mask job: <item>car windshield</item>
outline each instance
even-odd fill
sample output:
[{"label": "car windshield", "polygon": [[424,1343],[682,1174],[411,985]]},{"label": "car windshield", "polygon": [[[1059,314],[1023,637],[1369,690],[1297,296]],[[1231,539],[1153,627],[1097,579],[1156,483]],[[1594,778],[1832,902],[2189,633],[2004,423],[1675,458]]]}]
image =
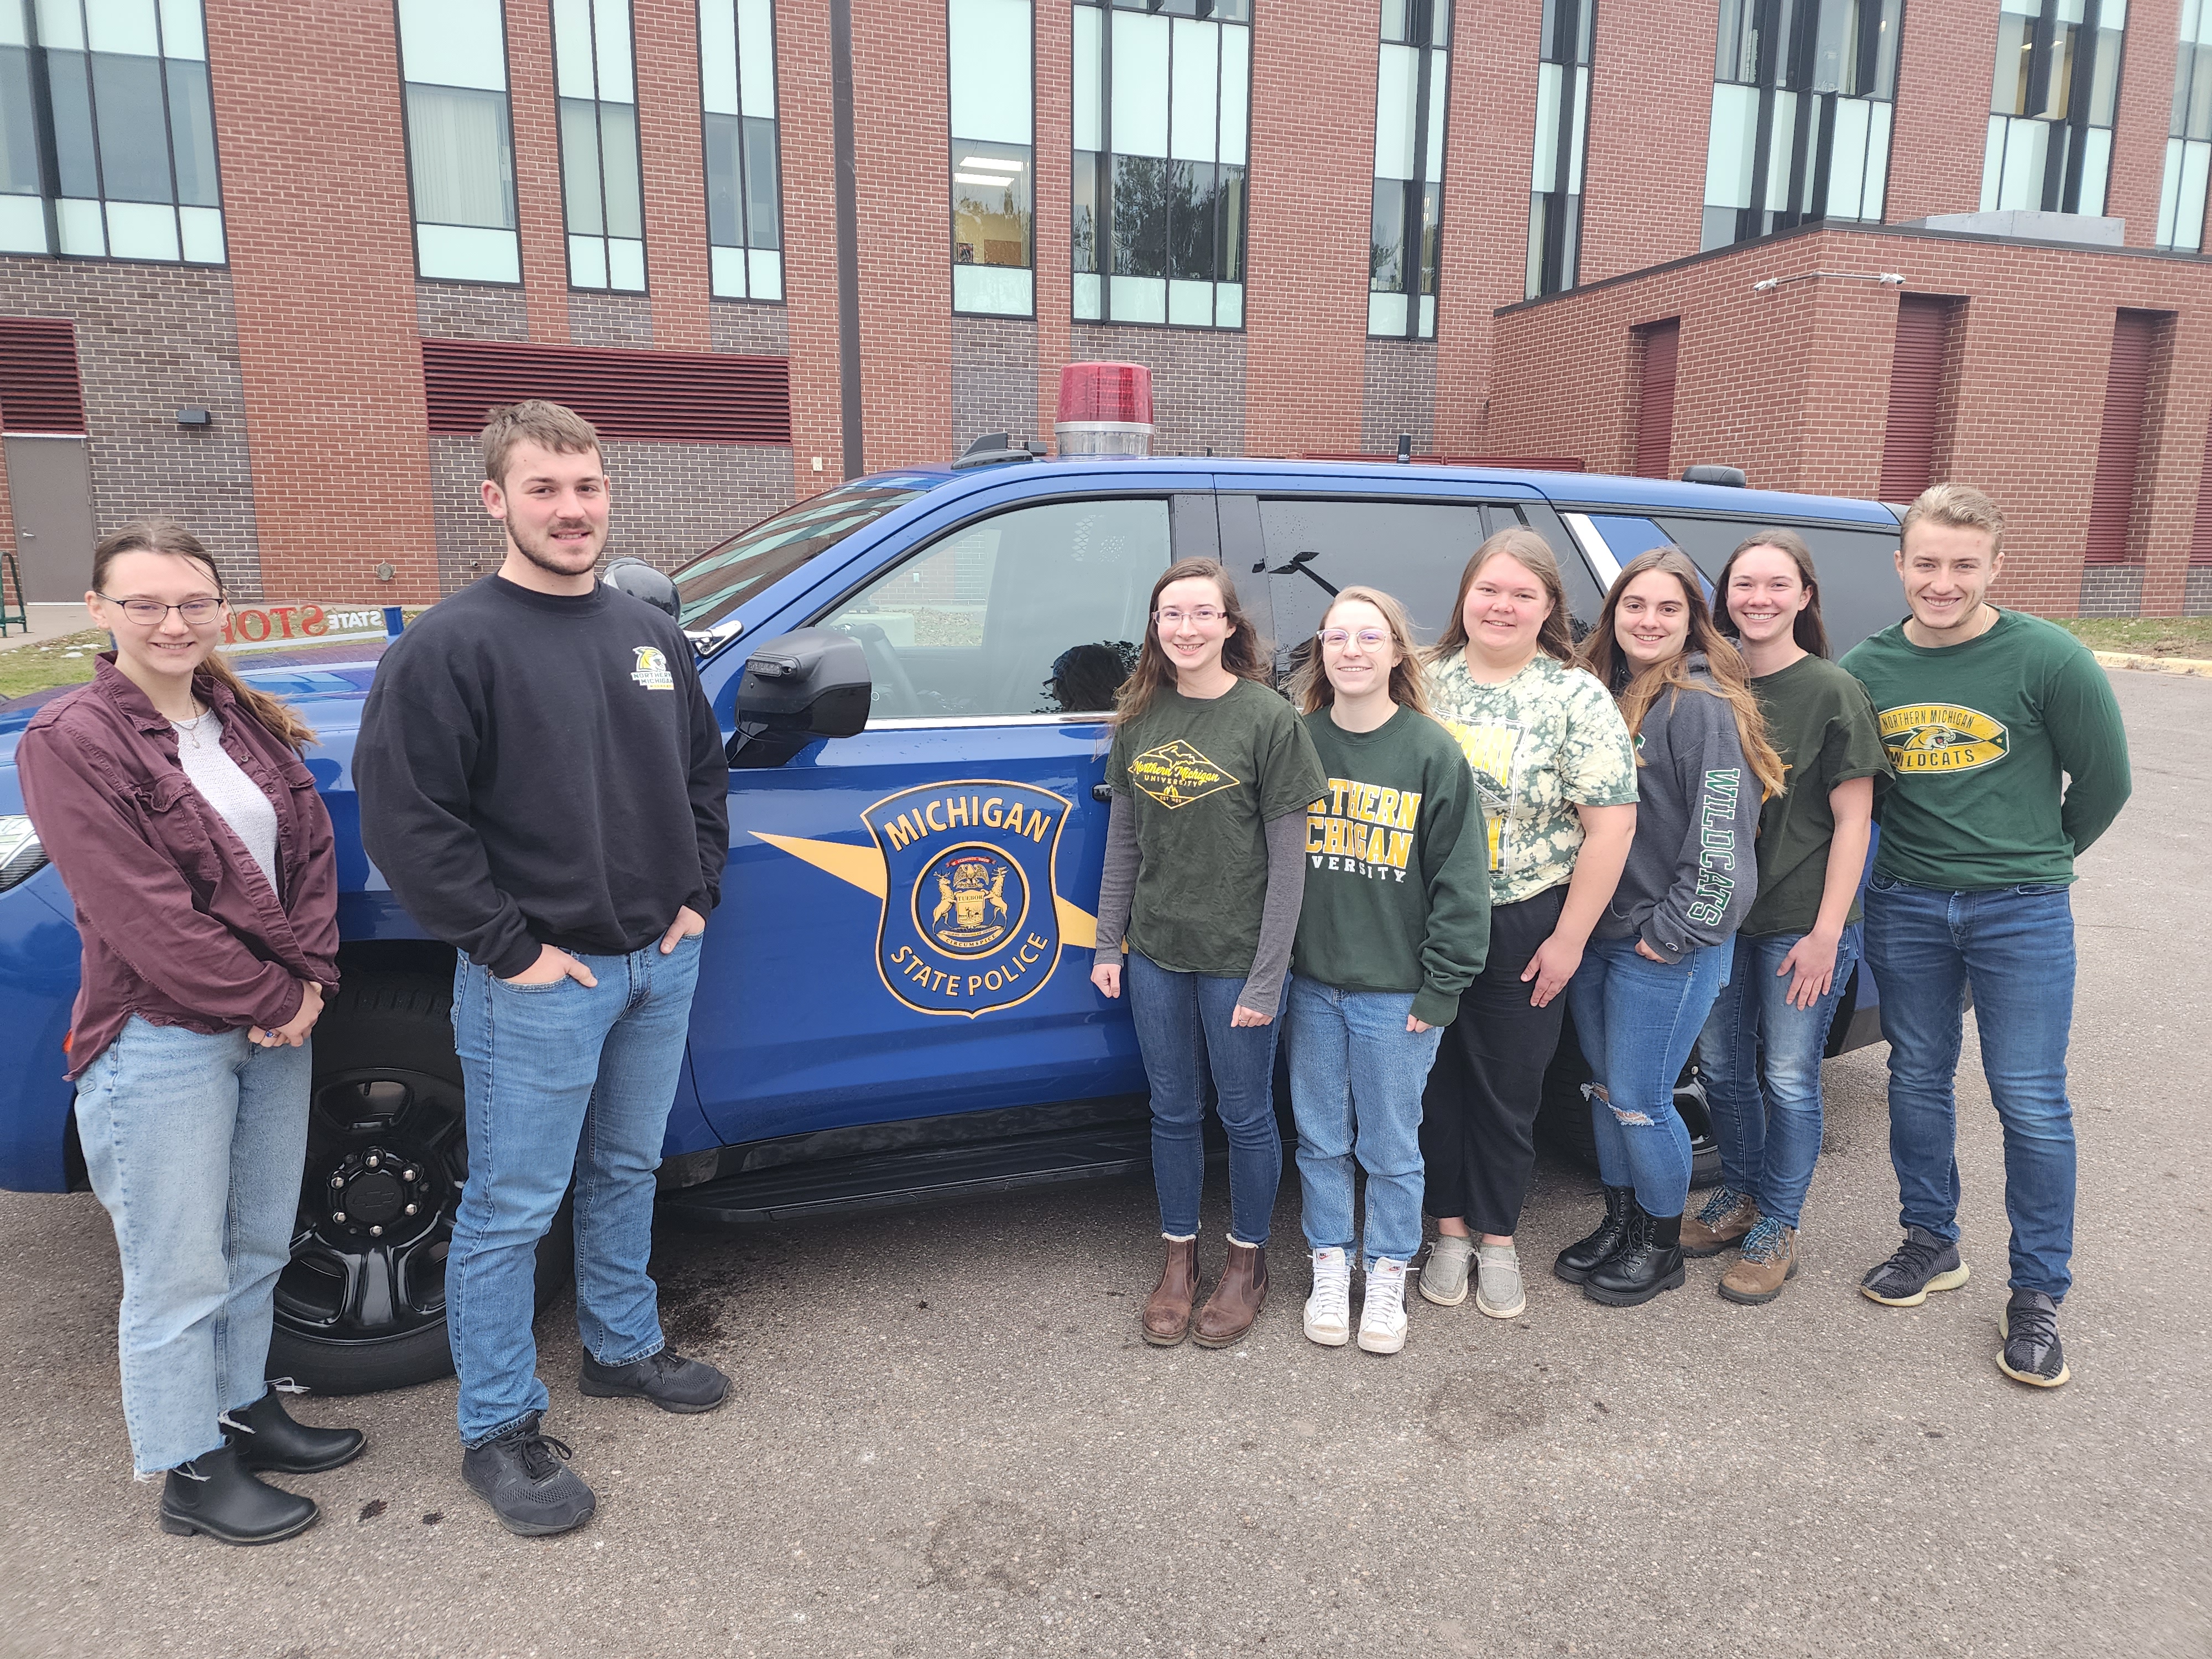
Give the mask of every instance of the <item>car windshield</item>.
[{"label": "car windshield", "polygon": [[943,480],[934,474],[885,474],[845,484],[801,501],[757,523],[677,570],[674,578],[681,604],[681,622],[687,629],[704,629],[722,620],[744,600],[804,565],[816,556]]}]

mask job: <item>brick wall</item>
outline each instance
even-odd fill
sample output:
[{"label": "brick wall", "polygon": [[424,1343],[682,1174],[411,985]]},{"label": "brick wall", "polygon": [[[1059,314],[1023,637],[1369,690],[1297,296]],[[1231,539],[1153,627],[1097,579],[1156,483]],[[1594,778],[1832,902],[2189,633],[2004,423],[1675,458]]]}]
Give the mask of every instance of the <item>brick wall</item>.
[{"label": "brick wall", "polygon": [[[228,586],[240,598],[264,598],[258,544],[246,401],[242,384],[229,272],[213,270],[0,257],[0,315],[73,318],[88,428],[87,453],[94,532],[100,534],[135,518],[157,514],[177,517],[197,534],[216,556]],[[179,427],[174,415],[186,405],[208,408],[213,419],[205,428]],[[0,545],[15,546],[12,516],[0,530]],[[266,597],[293,597],[280,582]]]},{"label": "brick wall", "polygon": [[1033,179],[1037,228],[1035,239],[1035,363],[1036,370],[1035,431],[1049,441],[1057,418],[1060,371],[1073,358],[1072,314],[1072,7],[1053,0],[1040,0],[1035,9],[1035,154],[1038,161]]},{"label": "brick wall", "polygon": [[568,343],[570,328],[564,220],[557,130],[557,106],[549,8],[514,3],[506,6],[509,85],[522,269],[526,294],[530,339],[541,343]]},{"label": "brick wall", "polygon": [[[1591,102],[1586,150],[1579,273],[1583,284],[1695,252],[1699,244],[1718,12],[1717,5],[1684,6],[1680,0],[1598,0],[1591,70]],[[1522,61],[1532,83],[1535,53],[1533,40]],[[1526,246],[1525,205],[1521,246]]]},{"label": "brick wall", "polygon": [[664,349],[696,351],[709,349],[709,270],[699,71],[696,0],[633,0],[643,195],[654,343]]},{"label": "brick wall", "polygon": [[829,6],[828,0],[779,0],[773,9],[776,27],[778,93],[783,189],[783,248],[793,442],[799,484],[806,494],[836,484],[844,478],[840,370]]},{"label": "brick wall", "polygon": [[1411,433],[1415,453],[1436,453],[1435,434],[1437,395],[1437,347],[1432,343],[1369,338],[1366,342],[1359,448],[1360,453],[1395,454],[1399,434]]},{"label": "brick wall", "polygon": [[422,281],[416,283],[416,327],[424,338],[450,337],[514,342],[530,340],[530,313],[523,291],[512,288]]},{"label": "brick wall", "polygon": [[[976,436],[1002,430],[1016,441],[1041,435],[1037,424],[1038,342],[1036,325],[1022,319],[957,316],[951,319],[951,429],[946,459],[961,453]],[[1041,434],[1048,441],[1052,432],[1047,424]]]},{"label": "brick wall", "polygon": [[[1159,455],[1235,454],[1261,449],[1248,428],[1246,402],[1248,334],[1234,331],[1077,323],[1070,325],[1070,350],[1073,361],[1121,361],[1144,363],[1151,371],[1155,426],[1151,453]],[[1300,447],[1322,448],[1318,442]]]},{"label": "brick wall", "polygon": [[2200,261],[1902,232],[1814,230],[1705,256],[1500,314],[1496,370],[1503,449],[1583,454],[1595,470],[1631,471],[1635,326],[1674,315],[1682,319],[1671,471],[1698,460],[1741,465],[1757,487],[1869,496],[1877,489],[1898,290],[1874,282],[1809,276],[1814,271],[1901,271],[1906,291],[1966,296],[1954,330],[1953,420],[1938,456],[1942,475],[1990,489],[2008,512],[2007,566],[1997,592],[2007,604],[2070,616],[2083,601],[2081,556],[2116,307],[2174,311],[2173,343],[2146,435],[2130,550],[2145,615],[2179,611],[2207,421],[2212,415],[2212,272]]},{"label": "brick wall", "polygon": [[2179,7],[2160,3],[2129,7],[2106,214],[2125,218],[2127,244],[2144,247],[2154,246],[2166,148],[2171,116],[2178,43]]},{"label": "brick wall", "polygon": [[783,306],[749,301],[718,301],[710,307],[710,350],[751,356],[787,356],[791,346],[788,313]]},{"label": "brick wall", "polygon": [[1972,212],[1978,209],[1999,13],[1997,0],[1910,0],[1901,37],[1885,217],[1892,224],[1938,214]]},{"label": "brick wall", "polygon": [[574,289],[567,295],[569,342],[582,347],[647,349],[655,345],[654,301],[647,295]]}]

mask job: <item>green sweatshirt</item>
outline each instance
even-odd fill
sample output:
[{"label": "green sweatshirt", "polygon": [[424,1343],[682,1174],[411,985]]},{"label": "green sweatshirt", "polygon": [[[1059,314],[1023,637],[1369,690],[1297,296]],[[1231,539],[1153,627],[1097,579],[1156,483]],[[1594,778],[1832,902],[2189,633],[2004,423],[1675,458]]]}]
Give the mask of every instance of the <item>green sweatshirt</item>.
[{"label": "green sweatshirt", "polygon": [[2016,611],[2001,611],[1996,623],[1980,637],[1957,646],[1929,649],[1909,642],[1900,623],[1862,642],[1841,664],[1867,686],[1896,780],[1880,804],[1876,872],[1915,885],[1954,891],[2072,882],[2075,860],[2112,823],[2131,791],[2130,768],[2121,713],[2105,673],[2085,647],[2057,625]]},{"label": "green sweatshirt", "polygon": [[1437,721],[1403,707],[1372,732],[1355,733],[1339,728],[1326,707],[1305,717],[1304,725],[1328,775],[1327,789],[1308,812],[1304,897],[1292,958],[1293,972],[1340,989],[1415,994],[1411,1013],[1428,1025],[1448,1025],[1455,1017],[1460,994],[1485,965],[1489,933],[1488,837],[1472,773],[1457,741]]}]

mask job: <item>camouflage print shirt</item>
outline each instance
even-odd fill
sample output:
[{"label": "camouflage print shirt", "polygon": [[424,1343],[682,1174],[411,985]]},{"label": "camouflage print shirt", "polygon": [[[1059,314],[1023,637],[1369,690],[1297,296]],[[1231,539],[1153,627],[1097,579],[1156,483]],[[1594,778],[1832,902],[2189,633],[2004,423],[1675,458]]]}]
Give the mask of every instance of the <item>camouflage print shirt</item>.
[{"label": "camouflage print shirt", "polygon": [[1428,670],[1427,690],[1435,714],[1455,735],[1472,767],[1488,827],[1492,905],[1522,902],[1568,880],[1584,835],[1575,806],[1632,804],[1638,799],[1634,752],[1628,732],[1612,697],[1597,678],[1540,653],[1510,680],[1492,685],[1470,678],[1462,652]]}]

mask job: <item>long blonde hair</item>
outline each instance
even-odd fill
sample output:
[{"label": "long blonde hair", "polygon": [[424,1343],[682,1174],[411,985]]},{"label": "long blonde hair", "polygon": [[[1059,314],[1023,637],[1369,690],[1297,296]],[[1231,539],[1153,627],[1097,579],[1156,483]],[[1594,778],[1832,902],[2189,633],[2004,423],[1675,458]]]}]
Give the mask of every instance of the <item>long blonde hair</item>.
[{"label": "long blonde hair", "polygon": [[1574,661],[1575,651],[1566,598],[1556,556],[1540,535],[1525,526],[1513,526],[1495,532],[1480,544],[1463,569],[1450,618],[1437,644],[1426,653],[1429,663],[1441,665],[1460,653],[1469,643],[1463,615],[1468,594],[1483,566],[1498,556],[1510,556],[1536,577],[1550,599],[1551,609],[1539,631],[1538,649],[1565,665]]},{"label": "long blonde hair", "polygon": [[[1393,704],[1431,715],[1419,653],[1410,620],[1401,603],[1379,589],[1353,585],[1338,591],[1322,616],[1321,628],[1327,629],[1329,617],[1346,603],[1364,602],[1382,616],[1399,659],[1389,673],[1389,694]],[[1327,675],[1318,636],[1291,678],[1291,693],[1293,702],[1305,714],[1334,704],[1335,691]]]},{"label": "long blonde hair", "polygon": [[[228,603],[227,588],[218,567],[202,543],[179,522],[164,517],[128,523],[96,543],[91,584],[94,592],[104,592],[113,561],[126,552],[143,550],[188,561],[204,568],[215,585],[218,597]],[[241,708],[275,737],[298,750],[316,740],[316,734],[283,700],[246,684],[218,650],[211,649],[197,671],[225,688]]]},{"label": "long blonde hair", "polygon": [[1267,651],[1242,607],[1227,570],[1218,561],[1196,556],[1171,563],[1153,586],[1148,604],[1144,639],[1136,665],[1116,694],[1115,724],[1124,724],[1142,716],[1159,691],[1176,684],[1176,673],[1158,641],[1156,616],[1161,592],[1170,584],[1182,580],[1204,579],[1216,586],[1231,631],[1224,642],[1221,662],[1236,677],[1267,684],[1271,679]]},{"label": "long blonde hair", "polygon": [[[1662,689],[1669,691],[1669,708],[1683,690],[1694,690],[1718,697],[1731,708],[1746,762],[1761,785],[1762,799],[1784,793],[1786,768],[1771,741],[1741,653],[1716,628],[1695,565],[1677,548],[1665,545],[1638,556],[1622,568],[1606,597],[1597,624],[1583,643],[1577,661],[1610,688],[1632,667],[1617,644],[1616,611],[1625,591],[1637,578],[1656,570],[1674,577],[1683,589],[1690,620],[1684,649],[1661,664],[1635,672],[1616,699],[1631,734],[1636,735]],[[1686,663],[1692,652],[1706,656],[1711,684],[1703,684],[1691,678]]]}]

